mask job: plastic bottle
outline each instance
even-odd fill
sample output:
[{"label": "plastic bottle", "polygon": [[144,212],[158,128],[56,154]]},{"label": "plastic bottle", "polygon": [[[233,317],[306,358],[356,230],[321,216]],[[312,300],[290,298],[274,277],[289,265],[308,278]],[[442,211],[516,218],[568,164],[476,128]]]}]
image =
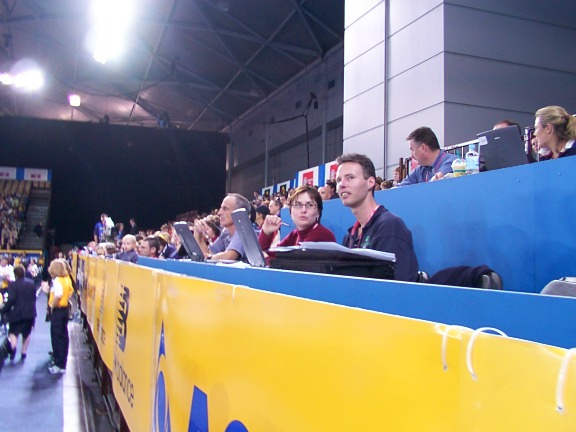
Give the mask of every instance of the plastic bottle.
[{"label": "plastic bottle", "polygon": [[466,161],[466,174],[475,174],[479,173],[479,155],[476,149],[476,145],[472,143],[469,147],[469,151],[467,152],[465,157]]},{"label": "plastic bottle", "polygon": [[463,176],[466,172],[466,163],[460,156],[460,154],[457,150],[456,154],[457,158],[452,162],[451,166],[453,171],[453,175],[454,177],[458,177]]}]

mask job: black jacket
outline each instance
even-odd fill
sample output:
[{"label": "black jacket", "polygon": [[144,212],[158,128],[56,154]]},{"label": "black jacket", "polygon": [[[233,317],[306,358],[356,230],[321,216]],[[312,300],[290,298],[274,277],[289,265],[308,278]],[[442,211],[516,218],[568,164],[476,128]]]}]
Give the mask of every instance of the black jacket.
[{"label": "black jacket", "polygon": [[32,319],[36,318],[36,287],[33,281],[28,278],[20,278],[13,282],[11,282],[8,288],[8,299],[6,303],[4,303],[0,311],[4,314],[8,322],[15,322]]}]

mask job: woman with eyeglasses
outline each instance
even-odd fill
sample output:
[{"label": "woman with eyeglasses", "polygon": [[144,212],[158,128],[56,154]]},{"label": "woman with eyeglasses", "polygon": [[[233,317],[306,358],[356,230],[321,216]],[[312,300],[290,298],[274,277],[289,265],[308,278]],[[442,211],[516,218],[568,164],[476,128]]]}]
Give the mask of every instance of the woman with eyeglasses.
[{"label": "woman with eyeglasses", "polygon": [[[304,185],[294,190],[288,198],[288,203],[291,217],[296,227],[293,231],[288,234],[283,240],[278,243],[278,246],[291,246],[298,245],[302,242],[319,242],[323,241],[336,242],[334,234],[328,229],[320,224],[323,206],[323,202],[320,195],[316,189],[310,186]],[[283,222],[279,215],[267,215],[263,224],[259,237],[259,242],[263,250],[267,251],[270,247],[273,239]],[[273,254],[269,253],[272,258]]]}]

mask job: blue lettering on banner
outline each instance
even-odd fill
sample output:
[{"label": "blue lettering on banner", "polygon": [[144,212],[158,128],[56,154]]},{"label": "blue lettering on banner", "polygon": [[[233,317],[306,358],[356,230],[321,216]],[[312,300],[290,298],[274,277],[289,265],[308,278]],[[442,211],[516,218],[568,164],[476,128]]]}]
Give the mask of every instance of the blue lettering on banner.
[{"label": "blue lettering on banner", "polygon": [[[188,430],[188,432],[209,432],[208,419],[208,410],[207,395],[202,390],[195,386],[193,392]],[[239,420],[234,420],[229,423],[224,432],[248,432],[248,430]]]},{"label": "blue lettering on banner", "polygon": [[[164,324],[162,323],[160,335],[156,374],[157,378],[155,392],[153,430],[156,432],[171,432],[170,406],[164,373],[162,370],[161,358],[166,358],[166,350]],[[208,406],[207,395],[199,387],[194,386],[190,410],[189,419],[188,432],[209,432],[208,411]],[[225,432],[249,432],[242,422],[234,420],[227,425]]]},{"label": "blue lettering on banner", "polygon": [[119,348],[123,353],[125,351],[127,339],[128,319],[129,310],[130,294],[130,289],[122,284],[121,289],[118,313],[116,329],[116,343]]},{"label": "blue lettering on banner", "polygon": [[159,349],[157,364],[157,379],[154,404],[154,419],[153,430],[157,432],[171,432],[170,419],[170,412],[169,401],[167,395],[166,384],[163,372],[159,369],[161,368],[160,361],[162,357],[166,357],[164,333],[164,326],[162,322],[160,338]]},{"label": "blue lettering on banner", "polygon": [[124,368],[120,360],[114,354],[114,376],[117,382],[131,407],[132,409],[134,405],[134,395],[135,397],[134,385]]}]

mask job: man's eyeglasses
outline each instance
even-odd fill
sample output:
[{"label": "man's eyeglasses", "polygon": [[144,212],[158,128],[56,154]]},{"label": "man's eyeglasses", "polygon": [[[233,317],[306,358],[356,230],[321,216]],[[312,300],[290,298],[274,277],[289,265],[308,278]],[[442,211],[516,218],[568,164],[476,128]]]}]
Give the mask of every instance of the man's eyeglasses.
[{"label": "man's eyeglasses", "polygon": [[304,204],[304,203],[299,202],[295,202],[291,204],[291,207],[298,209],[302,209],[304,207],[309,210],[317,208],[317,204],[313,202],[308,202]]}]

